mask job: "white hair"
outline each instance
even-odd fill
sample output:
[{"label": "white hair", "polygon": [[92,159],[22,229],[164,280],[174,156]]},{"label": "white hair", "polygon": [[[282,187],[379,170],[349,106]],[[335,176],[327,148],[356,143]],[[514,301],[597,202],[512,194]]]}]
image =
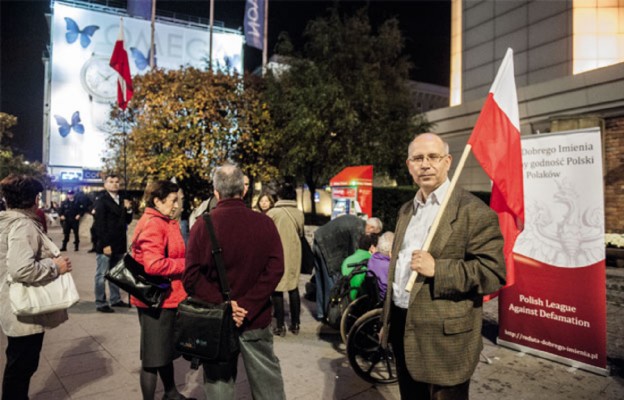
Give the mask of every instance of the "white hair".
[{"label": "white hair", "polygon": [[389,255],[392,248],[394,237],[394,233],[390,231],[386,231],[388,232],[385,232],[379,237],[376,249],[377,249],[377,251],[385,255]]},{"label": "white hair", "polygon": [[383,228],[383,224],[381,220],[379,218],[375,217],[371,217],[366,221],[366,225],[370,225],[370,226],[374,227],[377,232],[381,232]]}]

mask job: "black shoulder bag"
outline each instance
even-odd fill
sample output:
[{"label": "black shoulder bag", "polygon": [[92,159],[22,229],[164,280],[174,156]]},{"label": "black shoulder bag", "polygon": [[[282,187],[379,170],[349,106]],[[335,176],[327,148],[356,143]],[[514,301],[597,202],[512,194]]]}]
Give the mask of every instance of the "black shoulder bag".
[{"label": "black shoulder bag", "polygon": [[226,277],[222,254],[222,250],[217,241],[210,216],[206,212],[203,216],[213,247],[212,253],[217,269],[222,296],[224,301],[218,304],[207,303],[191,295],[179,303],[175,321],[174,341],[176,350],[181,353],[186,360],[191,361],[191,368],[197,369],[201,363],[218,363],[227,362],[237,357],[239,352],[238,331],[233,320],[229,286]]},{"label": "black shoulder bag", "polygon": [[366,268],[369,260],[367,260],[348,265],[354,268],[349,275],[340,277],[334,284],[330,290],[329,295],[329,301],[327,304],[325,312],[326,321],[329,326],[335,329],[340,329],[340,324],[342,316],[351,302],[350,295],[350,291],[352,290],[350,282],[355,275],[366,273]]}]

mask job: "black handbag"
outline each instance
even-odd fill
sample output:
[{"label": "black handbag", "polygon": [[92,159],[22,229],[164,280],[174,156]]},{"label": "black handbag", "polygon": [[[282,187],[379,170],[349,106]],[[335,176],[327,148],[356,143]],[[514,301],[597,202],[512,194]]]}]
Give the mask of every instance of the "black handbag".
[{"label": "black handbag", "polygon": [[314,267],[314,256],[311,248],[305,236],[301,236],[301,273],[306,274],[312,274]]},{"label": "black handbag", "polygon": [[143,266],[134,259],[130,253],[126,253],[122,259],[112,268],[106,272],[105,278],[130,294],[145,304],[150,307],[156,308],[160,307],[168,295],[171,288],[171,282],[166,278],[159,276],[151,275],[146,273]]},{"label": "black handbag", "polygon": [[207,227],[213,247],[212,254],[214,258],[218,274],[221,291],[224,302],[217,304],[206,303],[193,296],[193,293],[178,305],[174,333],[174,341],[176,350],[182,354],[185,359],[191,361],[191,368],[197,369],[200,363],[217,363],[228,362],[236,358],[239,352],[238,330],[232,317],[232,310],[229,285],[227,281],[222,255],[222,250],[217,241],[210,216],[206,213],[203,217]]},{"label": "black handbag", "polygon": [[129,251],[128,251],[117,264],[108,270],[105,275],[105,278],[130,294],[148,306],[155,308],[159,308],[167,297],[171,289],[171,281],[166,277],[148,274],[142,265],[134,259]]},{"label": "black handbag", "polygon": [[349,275],[345,276],[339,275],[334,278],[334,284],[330,290],[329,295],[329,300],[325,311],[326,321],[329,326],[335,329],[340,329],[341,320],[344,313],[351,302],[350,294],[352,289],[351,284],[351,279],[356,275],[365,273],[368,261],[369,260],[364,260],[364,261],[350,265],[353,269]]}]

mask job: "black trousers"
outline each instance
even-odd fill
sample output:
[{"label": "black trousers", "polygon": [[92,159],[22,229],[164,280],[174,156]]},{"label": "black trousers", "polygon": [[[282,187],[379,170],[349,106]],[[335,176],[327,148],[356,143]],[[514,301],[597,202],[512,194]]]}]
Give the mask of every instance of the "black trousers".
[{"label": "black trousers", "polygon": [[63,224],[63,234],[64,232],[63,246],[66,246],[69,240],[70,233],[73,229],[74,235],[74,245],[78,245],[80,241],[79,238],[79,221],[74,219],[66,219]]},{"label": "black trousers", "polygon": [[392,303],[390,318],[390,334],[389,339],[395,355],[397,370],[397,374],[401,398],[406,399],[429,400],[468,400],[469,396],[469,386],[470,380],[453,386],[442,386],[414,380],[408,371],[405,359],[404,346],[404,335],[406,322],[407,310],[397,307]]},{"label": "black trousers", "polygon": [[8,341],[8,345],[6,351],[7,360],[2,385],[2,400],[28,400],[28,393],[30,381],[32,376],[38,368],[40,354],[42,347],[44,333],[37,334],[19,337],[7,337]]},{"label": "black trousers", "polygon": [[[289,297],[290,315],[291,325],[300,325],[300,295],[297,287],[295,289],[288,291]],[[274,312],[278,327],[284,326],[285,313],[284,306],[284,292],[273,292],[272,297]]]}]

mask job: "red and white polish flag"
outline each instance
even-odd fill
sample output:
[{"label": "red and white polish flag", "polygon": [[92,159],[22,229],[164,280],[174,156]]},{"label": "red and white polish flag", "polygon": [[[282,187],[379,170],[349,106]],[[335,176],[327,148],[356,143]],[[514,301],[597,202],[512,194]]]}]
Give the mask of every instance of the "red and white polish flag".
[{"label": "red and white polish flag", "polygon": [[524,225],[524,200],[523,177],[519,116],[513,64],[513,51],[509,48],[506,53],[469,140],[468,144],[472,146],[473,154],[492,181],[492,192],[490,206],[498,214],[500,226],[505,242],[504,248],[507,270],[507,286],[513,285],[515,279],[512,254],[515,242]]},{"label": "red and white polish flag", "polygon": [[123,18],[120,21],[120,31],[113,50],[110,61],[110,66],[118,72],[117,99],[119,107],[124,111],[127,107],[128,103],[131,99],[133,95],[133,89],[128,54],[124,47],[124,41]]}]

